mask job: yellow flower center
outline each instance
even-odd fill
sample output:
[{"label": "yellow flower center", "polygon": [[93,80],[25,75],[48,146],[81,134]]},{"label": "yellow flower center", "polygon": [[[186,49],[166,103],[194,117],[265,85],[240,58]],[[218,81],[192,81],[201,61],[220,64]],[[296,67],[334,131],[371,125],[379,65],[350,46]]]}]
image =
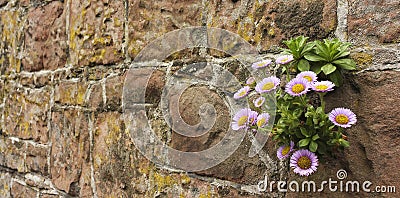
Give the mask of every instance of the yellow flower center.
[{"label": "yellow flower center", "polygon": [[263,101],[262,100],[258,100],[257,105],[260,106],[262,105]]},{"label": "yellow flower center", "polygon": [[264,62],[261,62],[256,65],[259,67],[260,67],[264,66]]},{"label": "yellow flower center", "polygon": [[326,85],[320,84],[322,85],[317,85],[315,88],[318,90],[324,90],[328,89],[328,86]]},{"label": "yellow flower center", "polygon": [[260,127],[261,127],[265,124],[266,120],[265,118],[262,118],[257,121],[257,126]]},{"label": "yellow flower center", "polygon": [[298,94],[305,90],[305,86],[302,84],[296,84],[292,87],[292,91],[297,94]]},{"label": "yellow flower center", "polygon": [[347,124],[349,122],[349,118],[345,115],[344,114],[340,114],[336,116],[335,119],[337,123],[342,124]]},{"label": "yellow flower center", "polygon": [[304,76],[305,79],[310,82],[312,81],[312,78],[309,76]]},{"label": "yellow flower center", "polygon": [[262,86],[262,90],[266,91],[264,90],[270,90],[274,87],[274,83],[272,82],[268,82],[266,83]]},{"label": "yellow flower center", "polygon": [[248,116],[244,116],[240,117],[238,121],[238,125],[241,126],[245,125],[248,119]]},{"label": "yellow flower center", "polygon": [[289,60],[287,59],[289,58],[285,57],[281,59],[281,62],[287,62]]},{"label": "yellow flower center", "polygon": [[299,158],[297,162],[297,165],[302,169],[307,169],[311,167],[311,162],[310,158],[306,157],[307,156],[303,156]]},{"label": "yellow flower center", "polygon": [[245,95],[246,95],[246,91],[244,90],[240,92],[239,95],[241,97]]},{"label": "yellow flower center", "polygon": [[290,146],[287,146],[283,148],[281,152],[282,155],[284,156],[288,154],[290,150]]}]

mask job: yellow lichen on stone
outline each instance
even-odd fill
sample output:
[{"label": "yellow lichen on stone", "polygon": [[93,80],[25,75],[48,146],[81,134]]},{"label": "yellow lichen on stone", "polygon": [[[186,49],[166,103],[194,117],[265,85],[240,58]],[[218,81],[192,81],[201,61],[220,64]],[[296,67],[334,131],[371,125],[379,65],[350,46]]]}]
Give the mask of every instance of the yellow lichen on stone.
[{"label": "yellow lichen on stone", "polygon": [[77,92],[76,99],[76,103],[80,105],[82,105],[84,103],[85,99],[86,92],[87,88],[87,86],[84,86],[80,83],[78,83]]},{"label": "yellow lichen on stone", "polygon": [[171,175],[162,175],[157,172],[153,172],[153,178],[150,179],[153,180],[154,184],[157,189],[157,191],[159,191],[163,190],[163,189],[168,187],[172,187],[172,186],[177,184],[177,181],[173,179]]},{"label": "yellow lichen on stone", "polygon": [[108,146],[110,146],[116,144],[121,139],[122,135],[119,124],[119,121],[114,117],[112,116],[107,119],[108,130],[108,134],[105,141]]},{"label": "yellow lichen on stone", "polygon": [[249,42],[254,40],[253,37],[254,36],[253,34],[255,26],[254,21],[254,19],[251,13],[249,16],[245,18],[241,21],[240,20],[237,32],[242,38]]},{"label": "yellow lichen on stone", "polygon": [[185,185],[185,184],[189,184],[191,181],[190,177],[188,175],[184,174],[181,176],[181,183]]},{"label": "yellow lichen on stone", "polygon": [[364,66],[364,67],[369,65],[372,64],[373,60],[373,55],[370,54],[365,52],[361,52],[357,53],[351,54],[351,56],[354,60],[358,66]]},{"label": "yellow lichen on stone", "polygon": [[19,73],[21,70],[21,59],[18,57],[20,52],[19,53],[20,46],[19,46],[22,36],[22,20],[20,16],[20,10],[14,11],[8,11],[4,12],[1,16],[1,21],[5,22],[2,28],[2,32],[0,33],[1,37],[0,48],[2,49],[6,49],[10,50],[9,53],[5,53],[1,55],[2,63],[7,62],[6,59],[8,59],[8,66],[10,70]]}]

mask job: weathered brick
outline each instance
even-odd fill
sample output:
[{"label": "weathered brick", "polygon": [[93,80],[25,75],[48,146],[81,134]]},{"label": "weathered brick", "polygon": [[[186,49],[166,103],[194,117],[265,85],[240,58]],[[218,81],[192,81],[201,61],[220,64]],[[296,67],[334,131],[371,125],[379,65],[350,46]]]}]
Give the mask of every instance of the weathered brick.
[{"label": "weathered brick", "polygon": [[381,43],[400,43],[400,5],[398,1],[399,0],[368,1],[370,0],[350,0],[349,3],[348,29],[349,35],[349,39],[358,44],[368,43],[372,41],[375,42],[377,41]]},{"label": "weathered brick", "polygon": [[138,157],[130,138],[124,131],[124,125],[121,113],[117,112],[104,112],[97,116],[95,124],[96,128],[94,134],[93,160],[94,170],[94,174],[98,197],[105,197],[111,194],[119,197],[127,193],[130,194],[134,192],[136,178],[138,177],[139,173],[135,167],[141,157]]},{"label": "weathered brick", "polygon": [[41,198],[58,198],[61,196],[57,195],[51,194],[46,194],[42,193],[38,196]]},{"label": "weathered brick", "polygon": [[66,3],[63,3],[59,1],[54,1],[42,6],[29,8],[27,16],[27,22],[25,30],[24,51],[25,56],[22,60],[23,69],[28,71],[51,70],[62,67],[65,65],[67,57],[67,51],[65,23],[65,13],[64,8]]},{"label": "weathered brick", "polygon": [[52,143],[50,165],[51,163],[51,176],[53,184],[58,188],[74,196],[77,196],[81,193],[80,188],[83,183],[79,183],[81,176],[91,170],[87,168],[89,163],[89,148],[90,144],[89,139],[89,117],[90,115],[78,110],[72,109],[74,110],[66,110],[62,112],[52,112],[52,124],[51,139]]},{"label": "weathered brick", "polygon": [[5,128],[4,133],[9,135],[18,137],[24,139],[32,139],[41,143],[46,143],[48,140],[48,112],[50,108],[50,88],[46,87],[42,89],[33,89],[17,88],[12,85],[13,82],[8,82],[6,92],[7,96],[4,109],[4,116]]},{"label": "weathered brick", "polygon": [[0,172],[0,196],[3,197],[10,197],[11,185],[11,175],[9,173],[5,172]]},{"label": "weathered brick", "polygon": [[348,130],[348,135],[351,146],[347,151],[345,157],[348,161],[348,165],[350,170],[358,180],[369,180],[375,183],[377,182],[396,186],[400,185],[400,181],[395,178],[400,178],[400,173],[396,171],[392,171],[397,165],[397,159],[400,159],[400,154],[394,151],[400,149],[398,132],[400,129],[400,123],[396,120],[400,120],[400,109],[397,105],[393,105],[400,97],[400,71],[372,71],[370,72],[364,72],[350,76],[353,80],[352,84],[348,83],[346,87],[339,90],[337,94],[342,97],[330,97],[328,101],[333,107],[344,102],[344,106],[351,108],[357,115],[357,124]]},{"label": "weathered brick", "polygon": [[1,136],[0,137],[0,152],[1,150],[0,159],[0,165],[8,167],[12,169],[18,170],[18,172],[25,172],[26,169],[25,166],[24,156],[25,146],[24,142],[13,140],[12,139]]},{"label": "weathered brick", "polygon": [[181,28],[202,25],[202,16],[203,6],[201,1],[190,0],[182,2],[165,0],[153,2],[147,1],[129,0],[129,7],[128,24],[129,36],[128,53],[133,58],[141,51],[144,46],[166,33]]},{"label": "weathered brick", "polygon": [[238,34],[247,41],[256,46],[261,51],[269,50],[276,45],[280,45],[283,40],[300,35],[311,37],[311,39],[318,39],[326,37],[336,29],[336,1],[332,0],[325,0],[321,1],[317,0],[305,1],[297,0],[293,1],[277,0],[272,1],[247,1],[247,3],[243,3],[235,1],[213,1],[209,3],[209,10],[207,24],[208,26],[222,28]]},{"label": "weathered brick", "polygon": [[122,46],[124,32],[123,28],[124,24],[124,1],[92,1],[78,0],[76,1],[71,1],[70,10],[69,32],[70,38],[70,43],[69,47],[71,56],[71,61],[74,66],[80,66],[92,64],[112,64],[122,61],[124,57]]},{"label": "weathered brick", "polygon": [[22,41],[22,28],[23,24],[21,23],[22,19],[21,15],[20,10],[16,10],[12,11],[0,11],[0,31],[1,29],[0,36],[0,74],[7,74],[15,72],[19,73],[21,70],[21,61],[18,57],[20,52],[20,48]]},{"label": "weathered brick", "polygon": [[31,143],[27,143],[26,146],[26,152],[25,150],[26,155],[26,159],[25,163],[26,165],[27,171],[30,171],[39,172],[44,175],[44,176],[49,175],[49,170],[48,172],[49,167],[47,159],[49,151],[49,147],[47,146],[39,145],[41,146],[35,146]]},{"label": "weathered brick", "polygon": [[7,0],[0,0],[0,6],[2,6],[7,5],[5,4],[9,1]]},{"label": "weathered brick", "polygon": [[3,101],[4,96],[5,88],[4,80],[2,78],[0,81],[0,101]]},{"label": "weathered brick", "polygon": [[103,89],[101,84],[99,83],[95,84],[94,83],[91,87],[91,91],[90,94],[88,101],[86,101],[88,108],[90,108],[94,110],[99,111],[103,108],[104,108],[103,93]]},{"label": "weathered brick", "polygon": [[106,108],[114,111],[116,110],[121,111],[122,105],[122,95],[125,77],[125,75],[121,75],[123,76],[116,76],[108,78],[107,78],[105,87],[106,89]]},{"label": "weathered brick", "polygon": [[27,186],[21,184],[15,181],[12,184],[11,193],[11,197],[24,197],[22,198],[29,197],[36,197],[38,195],[38,191],[35,190]]},{"label": "weathered brick", "polygon": [[83,105],[85,101],[86,94],[88,86],[87,82],[83,82],[74,80],[70,80],[68,81],[62,81],[55,86],[55,94],[54,99],[56,103],[59,103],[63,105]]},{"label": "weathered brick", "polygon": [[154,70],[148,81],[148,82],[146,85],[145,102],[150,104],[154,104],[155,105],[159,103],[161,99],[161,95],[165,84],[165,78],[166,74],[165,71],[159,70]]}]

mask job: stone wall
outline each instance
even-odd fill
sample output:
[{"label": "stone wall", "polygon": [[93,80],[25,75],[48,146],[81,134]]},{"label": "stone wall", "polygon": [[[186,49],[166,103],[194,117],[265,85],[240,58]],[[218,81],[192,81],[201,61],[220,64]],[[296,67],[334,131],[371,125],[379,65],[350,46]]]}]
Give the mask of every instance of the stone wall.
[{"label": "stone wall", "polygon": [[[158,1],[136,0],[97,1],[83,0],[9,0],[0,0],[0,101],[1,123],[0,146],[0,197],[260,197],[296,197],[300,194],[271,192],[258,194],[255,185],[267,175],[271,180],[304,179],[289,173],[287,165],[280,163],[274,155],[276,148],[271,140],[258,155],[249,158],[248,151],[251,144],[247,136],[239,147],[226,161],[208,170],[191,173],[159,167],[144,157],[136,148],[132,141],[123,116],[122,93],[125,78],[130,65],[141,50],[152,41],[170,31],[192,26],[203,26],[223,28],[239,35],[257,49],[261,56],[273,56],[282,45],[281,41],[301,34],[316,39],[335,37],[353,43],[351,56],[357,61],[358,71],[346,74],[346,84],[329,96],[330,107],[343,106],[351,108],[358,116],[358,124],[347,132],[351,146],[338,158],[326,159],[319,171],[309,178],[319,181],[336,178],[336,170],[345,169],[350,180],[371,181],[376,185],[388,185],[400,187],[400,174],[398,167],[400,146],[400,109],[397,104],[400,97],[400,4],[397,0],[372,1],[368,0],[251,0],[164,0]],[[217,51],[195,48],[173,54],[162,62],[154,63],[156,70],[151,76],[146,92],[146,111],[157,137],[172,147],[185,151],[198,151],[214,145],[220,141],[229,127],[230,111],[219,92],[204,86],[193,86],[180,97],[181,116],[188,124],[196,124],[200,118],[197,113],[203,102],[212,103],[217,111],[217,123],[209,133],[191,140],[171,130],[165,122],[160,107],[160,98],[165,83],[175,72],[196,61],[205,60],[220,65],[241,80],[245,79],[245,68],[233,58]],[[335,192],[335,196],[343,197],[366,196],[362,193]],[[400,195],[372,193],[367,195],[395,197]],[[334,196],[326,192],[317,195],[327,197]],[[304,198],[311,195],[303,192]]]}]

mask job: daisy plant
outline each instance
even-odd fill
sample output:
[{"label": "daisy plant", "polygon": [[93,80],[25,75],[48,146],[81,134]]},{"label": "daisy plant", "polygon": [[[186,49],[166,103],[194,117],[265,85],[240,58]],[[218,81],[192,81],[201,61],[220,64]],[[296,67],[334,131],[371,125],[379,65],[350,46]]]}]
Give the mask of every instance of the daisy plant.
[{"label": "daisy plant", "polygon": [[[329,92],[334,91],[335,83],[322,77],[323,80],[319,80],[320,76],[314,71],[303,69],[311,69],[308,67],[301,66],[301,69],[297,70],[295,75],[289,69],[292,64],[310,64],[299,62],[305,60],[305,56],[311,53],[316,44],[307,44],[307,39],[303,37],[295,40],[287,41],[286,44],[302,49],[296,54],[287,54],[290,50],[286,50],[286,54],[277,58],[275,61],[269,59],[252,64],[252,68],[258,70],[273,68],[279,66],[284,69],[286,81],[281,81],[279,77],[275,76],[271,76],[256,82],[255,78],[251,77],[244,83],[243,88],[239,89],[234,95],[234,99],[241,100],[254,95],[251,107],[253,107],[240,110],[235,114],[231,125],[233,130],[250,130],[254,132],[258,129],[267,127],[271,117],[269,110],[266,104],[265,100],[276,102],[276,111],[273,116],[275,117],[271,131],[272,139],[276,141],[279,146],[277,153],[277,157],[281,160],[289,159],[290,166],[295,173],[301,176],[308,176],[314,173],[317,169],[319,161],[318,158],[326,155],[330,155],[341,149],[349,146],[344,129],[353,126],[357,121],[357,116],[349,109],[340,107],[336,108],[329,112],[325,108],[324,96]],[[343,57],[348,53],[344,53],[337,58]],[[274,100],[267,98],[272,95]],[[318,102],[312,99],[318,97]],[[298,42],[295,45],[289,42]],[[281,82],[287,82],[282,85]]]},{"label": "daisy plant", "polygon": [[283,53],[293,56],[293,62],[282,69],[284,73],[288,70],[290,71],[286,73],[292,72],[313,71],[318,75],[331,81],[337,86],[341,86],[343,82],[342,72],[346,70],[356,70],[356,63],[349,57],[350,53],[349,49],[350,43],[342,42],[338,39],[324,39],[323,41],[315,40],[317,41],[308,42],[308,37],[300,36],[283,42],[288,48],[283,50]]}]

